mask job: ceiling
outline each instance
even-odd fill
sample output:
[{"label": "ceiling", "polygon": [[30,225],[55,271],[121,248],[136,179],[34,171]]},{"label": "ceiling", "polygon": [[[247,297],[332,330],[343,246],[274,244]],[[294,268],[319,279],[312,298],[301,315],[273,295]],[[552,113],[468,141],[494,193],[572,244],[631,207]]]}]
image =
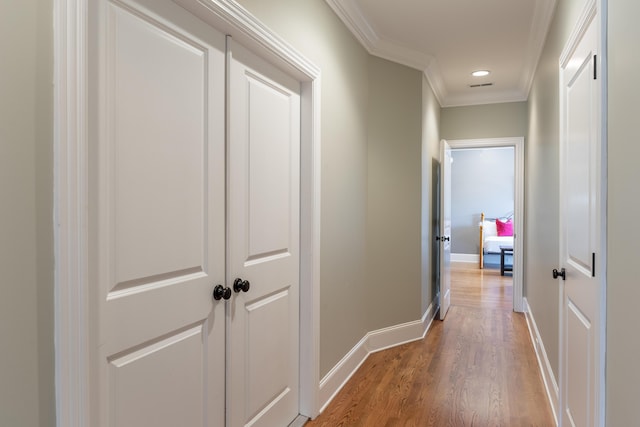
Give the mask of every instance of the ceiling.
[{"label": "ceiling", "polygon": [[[557,0],[325,0],[362,44],[371,54],[424,71],[442,107],[518,101],[526,101]],[[470,73],[476,70],[488,70],[492,73],[485,77],[473,77]],[[473,88],[469,86],[487,83],[492,85]]]}]

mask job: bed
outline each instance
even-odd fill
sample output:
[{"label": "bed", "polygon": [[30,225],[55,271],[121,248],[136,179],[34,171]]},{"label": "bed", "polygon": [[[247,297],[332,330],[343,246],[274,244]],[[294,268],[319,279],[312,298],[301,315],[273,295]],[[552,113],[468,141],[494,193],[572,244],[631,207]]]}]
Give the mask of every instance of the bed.
[{"label": "bed", "polygon": [[500,254],[501,251],[500,246],[509,246],[513,247],[513,224],[511,216],[499,218],[486,218],[484,213],[481,213],[481,220],[479,224],[479,243],[480,249],[479,266],[480,270],[484,268],[484,254]]}]

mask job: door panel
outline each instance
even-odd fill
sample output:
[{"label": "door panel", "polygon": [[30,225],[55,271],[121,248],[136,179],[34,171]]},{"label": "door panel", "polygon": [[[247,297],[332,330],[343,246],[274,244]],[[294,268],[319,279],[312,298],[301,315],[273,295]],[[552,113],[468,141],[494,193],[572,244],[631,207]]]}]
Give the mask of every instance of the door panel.
[{"label": "door panel", "polygon": [[92,244],[90,276],[95,279],[96,325],[92,346],[98,359],[91,396],[98,420],[91,425],[108,426],[220,426],[224,424],[224,390],[225,320],[224,305],[211,297],[214,284],[224,283],[225,244],[224,51],[225,37],[168,0],[134,2],[93,2],[91,12],[95,25],[90,26],[95,49],[90,49],[90,104],[91,165],[89,194],[94,195],[89,209]]},{"label": "door panel", "polygon": [[[118,355],[109,360],[109,380],[111,384],[112,395],[110,412],[113,416],[113,426],[162,426],[167,425],[201,426],[205,425],[203,418],[204,400],[192,398],[203,393],[203,370],[206,354],[203,350],[203,325],[199,324],[185,331],[177,333],[130,352]],[[190,362],[178,367],[173,367],[176,360]]]},{"label": "door panel", "polygon": [[205,99],[206,49],[193,45],[151,22],[114,5],[110,5],[106,78],[108,83],[107,113],[113,118],[107,121],[107,134],[113,181],[110,204],[113,208],[113,229],[115,281],[113,291],[144,286],[147,290],[170,279],[179,282],[184,276],[204,272],[204,243],[207,166],[202,160],[207,148],[205,125],[207,121]]},{"label": "door panel", "polygon": [[247,262],[254,262],[275,255],[288,255],[291,244],[291,161],[291,132],[296,130],[291,128],[291,94],[254,74],[247,72],[245,75],[248,100],[248,163],[244,166],[251,169],[248,178],[248,235],[249,241],[248,245]]},{"label": "door panel", "polygon": [[298,415],[299,223],[300,84],[230,40],[229,143],[228,268],[227,280],[230,284],[238,277],[250,282],[250,291],[237,293],[232,299],[229,313],[228,352],[229,426],[259,426],[287,425]]},{"label": "door panel", "polygon": [[587,426],[587,415],[589,410],[590,378],[591,362],[590,352],[592,348],[591,337],[592,333],[590,321],[570,299],[567,304],[567,358],[572,361],[567,367],[567,413],[571,420],[571,425],[580,426]]},{"label": "door panel", "polygon": [[595,56],[598,43],[598,18],[594,17],[562,71],[562,98],[563,106],[561,119],[563,132],[561,136],[562,161],[561,166],[561,266],[566,268],[566,280],[562,282],[561,323],[562,327],[561,388],[562,422],[564,426],[593,426],[598,423],[599,379],[600,366],[602,362],[599,358],[600,334],[600,280],[594,271],[599,245],[599,154],[600,140],[599,129],[600,114],[599,105],[600,101],[599,82],[594,79]]},{"label": "door panel", "polygon": [[440,156],[441,162],[441,199],[440,230],[441,230],[440,241],[440,319],[444,320],[450,306],[451,294],[451,190],[451,168],[452,160],[451,149],[448,143],[442,139]]},{"label": "door panel", "polygon": [[[264,402],[272,402],[282,398],[284,393],[290,393],[289,385],[287,381],[289,377],[289,368],[287,364],[290,360],[288,343],[282,339],[290,336],[291,330],[289,315],[291,310],[289,293],[287,289],[277,294],[262,298],[246,305],[246,330],[248,334],[246,353],[248,377],[254,379],[256,385],[248,390],[247,403],[247,412],[253,419],[263,408]],[[284,329],[274,334],[271,327],[275,325]],[[270,361],[267,369],[265,369],[265,361]],[[268,340],[264,337],[273,337]]]}]

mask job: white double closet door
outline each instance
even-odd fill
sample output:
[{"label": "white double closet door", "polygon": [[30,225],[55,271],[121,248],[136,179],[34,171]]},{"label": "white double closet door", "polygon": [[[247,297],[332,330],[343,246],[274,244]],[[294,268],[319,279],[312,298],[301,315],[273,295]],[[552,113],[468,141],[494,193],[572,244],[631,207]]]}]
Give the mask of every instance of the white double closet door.
[{"label": "white double closet door", "polygon": [[[89,161],[88,276],[91,283],[90,306],[90,425],[126,427],[265,426],[285,426],[298,415],[299,335],[299,195],[300,83],[237,44],[169,0],[107,1],[91,2],[89,30]],[[215,285],[220,285],[230,299],[213,299]],[[232,288],[236,278],[251,283],[247,291]]]}]

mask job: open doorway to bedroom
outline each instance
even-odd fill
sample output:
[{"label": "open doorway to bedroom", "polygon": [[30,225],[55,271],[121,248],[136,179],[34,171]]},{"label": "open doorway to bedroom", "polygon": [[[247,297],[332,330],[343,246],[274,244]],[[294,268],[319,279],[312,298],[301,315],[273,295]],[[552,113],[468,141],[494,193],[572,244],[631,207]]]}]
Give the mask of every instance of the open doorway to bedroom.
[{"label": "open doorway to bedroom", "polygon": [[[463,300],[466,292],[480,292],[489,300],[498,297],[502,299],[506,297],[509,304],[514,311],[523,311],[522,285],[523,211],[523,138],[500,138],[496,139],[462,140],[450,140],[453,162],[451,168],[451,226],[452,298],[457,294]],[[464,278],[456,289],[456,275]],[[472,282],[476,288],[466,286]]]}]

